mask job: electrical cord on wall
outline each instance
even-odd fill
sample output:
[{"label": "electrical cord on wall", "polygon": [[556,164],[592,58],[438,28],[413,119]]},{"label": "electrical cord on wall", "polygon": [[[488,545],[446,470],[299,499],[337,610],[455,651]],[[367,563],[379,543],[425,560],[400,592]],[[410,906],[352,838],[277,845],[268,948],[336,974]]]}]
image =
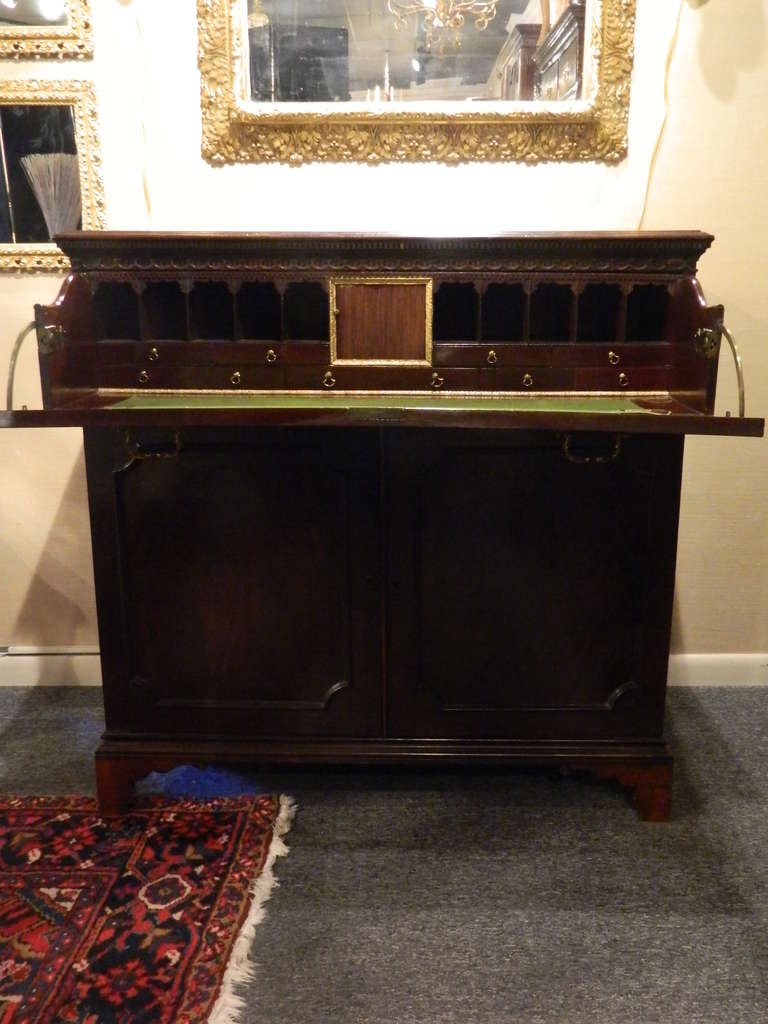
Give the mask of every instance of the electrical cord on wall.
[{"label": "electrical cord on wall", "polygon": [[30,321],[22,330],[17,337],[11,354],[7,381],[6,400],[6,410],[10,412],[13,408],[13,393],[16,363],[22,345],[27,336],[36,326],[34,321]]},{"label": "electrical cord on wall", "polygon": [[668,103],[669,75],[679,35],[680,24],[685,0],[679,0],[679,4],[674,28],[666,60],[664,75],[664,113],[649,164],[647,179],[642,208],[638,224],[638,229],[642,228],[646,213],[649,199],[651,184],[666,125],[668,113]]}]

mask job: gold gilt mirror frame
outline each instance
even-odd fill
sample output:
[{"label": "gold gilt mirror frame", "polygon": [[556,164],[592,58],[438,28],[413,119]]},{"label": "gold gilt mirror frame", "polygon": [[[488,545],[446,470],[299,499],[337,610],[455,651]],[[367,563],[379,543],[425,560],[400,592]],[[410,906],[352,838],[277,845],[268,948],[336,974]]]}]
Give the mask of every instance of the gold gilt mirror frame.
[{"label": "gold gilt mirror frame", "polygon": [[[39,108],[71,111],[72,139],[76,150],[79,187],[81,225],[83,229],[99,229],[105,227],[105,203],[101,166],[97,111],[94,88],[91,83],[74,80],[19,80],[0,82],[0,152],[4,185],[4,207],[2,221],[13,226],[13,189],[9,183],[13,180],[22,182],[17,156],[4,139],[6,116],[20,117]],[[52,241],[17,241],[14,234],[11,239],[0,242],[0,271],[52,271],[65,270],[70,266],[67,257]],[[51,148],[50,141],[37,139],[29,149],[46,154]],[[33,205],[32,192],[22,197],[27,210]]]},{"label": "gold gilt mirror frame", "polygon": [[417,110],[403,103],[373,105],[328,103],[280,103],[253,103],[245,97],[243,47],[243,0],[198,0],[199,68],[201,73],[202,153],[213,164],[244,162],[349,162],[434,161],[446,163],[505,161],[532,163],[547,161],[581,161],[618,162],[626,155],[630,83],[634,49],[635,0],[591,0],[586,39],[584,99],[568,102],[499,102],[484,104],[421,104]]},{"label": "gold gilt mirror frame", "polygon": [[67,0],[65,8],[65,18],[62,24],[29,23],[25,23],[21,14],[18,20],[0,22],[0,58],[50,58],[85,59],[93,57],[93,45],[90,0]]}]

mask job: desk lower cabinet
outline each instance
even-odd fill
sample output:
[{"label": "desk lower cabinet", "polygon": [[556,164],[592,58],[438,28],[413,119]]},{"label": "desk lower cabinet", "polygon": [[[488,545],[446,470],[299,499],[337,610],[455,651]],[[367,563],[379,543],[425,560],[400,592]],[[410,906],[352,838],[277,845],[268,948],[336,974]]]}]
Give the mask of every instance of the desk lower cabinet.
[{"label": "desk lower cabinet", "polygon": [[189,760],[242,758],[281,761],[531,760],[593,769],[632,784],[642,815],[663,818],[668,814],[670,758],[662,737],[682,449],[682,438],[382,428],[351,429],[196,429],[132,434],[128,450],[124,431],[85,430],[108,729],[98,759],[102,801],[107,808],[123,805],[133,780],[151,769]]},{"label": "desk lower cabinet", "polygon": [[645,819],[669,815],[672,758],[662,734],[684,435],[761,436],[764,420],[714,414],[723,308],[707,306],[695,276],[697,261],[713,239],[700,232],[421,238],[351,235],[217,235],[84,232],[57,239],[73,266],[55,303],[35,307],[44,409],[0,413],[0,426],[73,426],[84,429],[106,722],[96,761],[102,811],[122,811],[139,776],[185,763],[526,763],[581,770],[625,784]]}]

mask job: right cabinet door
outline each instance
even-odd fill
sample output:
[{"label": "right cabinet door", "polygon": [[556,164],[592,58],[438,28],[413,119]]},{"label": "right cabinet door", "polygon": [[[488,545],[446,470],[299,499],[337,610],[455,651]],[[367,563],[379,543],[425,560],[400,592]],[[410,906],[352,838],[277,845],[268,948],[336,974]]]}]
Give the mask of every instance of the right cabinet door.
[{"label": "right cabinet door", "polygon": [[388,556],[387,644],[388,734],[393,737],[507,738],[555,742],[659,738],[662,732],[674,575],[683,439],[679,437],[433,430],[389,432],[386,453]]}]

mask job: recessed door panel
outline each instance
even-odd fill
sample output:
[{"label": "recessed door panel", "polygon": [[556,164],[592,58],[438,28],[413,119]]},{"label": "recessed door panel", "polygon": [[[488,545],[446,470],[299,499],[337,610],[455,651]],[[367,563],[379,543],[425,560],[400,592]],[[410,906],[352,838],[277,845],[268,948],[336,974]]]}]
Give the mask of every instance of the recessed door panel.
[{"label": "recessed door panel", "polygon": [[660,731],[665,679],[666,620],[671,604],[677,501],[674,478],[679,471],[680,444],[674,439],[622,439],[609,435],[585,442],[546,434],[527,439],[445,431],[403,434],[393,441],[390,476],[389,728],[392,735],[494,736],[552,738],[617,736]]},{"label": "recessed door panel", "polygon": [[136,460],[113,477],[119,521],[117,542],[126,643],[120,683],[124,724],[139,722],[144,731],[252,737],[276,734],[375,735],[380,731],[377,470],[366,432],[330,443],[326,431],[261,431],[252,442],[243,435],[184,436],[178,452]]}]

